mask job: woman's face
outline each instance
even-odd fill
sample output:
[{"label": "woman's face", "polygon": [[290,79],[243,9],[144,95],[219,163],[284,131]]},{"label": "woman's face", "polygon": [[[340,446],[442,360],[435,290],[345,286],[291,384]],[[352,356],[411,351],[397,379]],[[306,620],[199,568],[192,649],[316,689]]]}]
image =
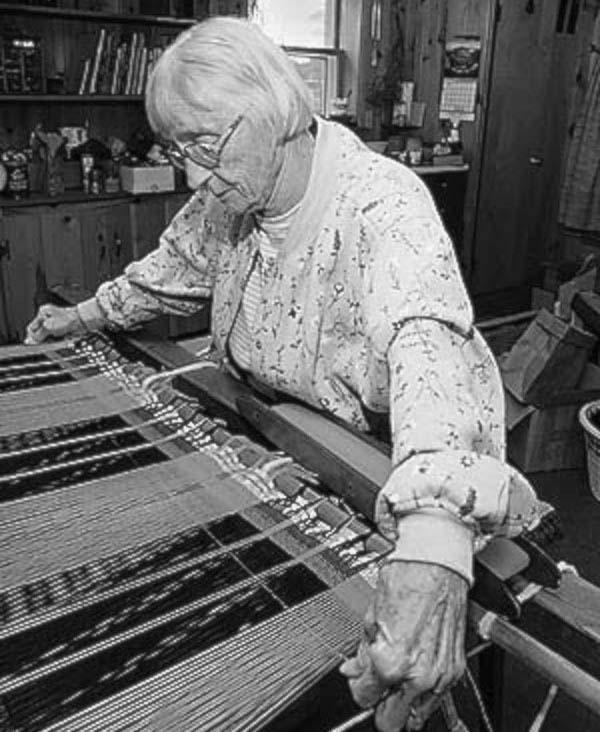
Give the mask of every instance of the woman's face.
[{"label": "woman's face", "polygon": [[188,142],[177,145],[184,156],[187,181],[190,188],[195,189],[203,185],[232,213],[239,214],[261,210],[269,198],[274,186],[281,160],[282,148],[276,141],[275,133],[264,125],[260,128],[249,116],[240,115],[227,125],[220,124],[218,129],[224,129],[223,133],[198,135]]}]

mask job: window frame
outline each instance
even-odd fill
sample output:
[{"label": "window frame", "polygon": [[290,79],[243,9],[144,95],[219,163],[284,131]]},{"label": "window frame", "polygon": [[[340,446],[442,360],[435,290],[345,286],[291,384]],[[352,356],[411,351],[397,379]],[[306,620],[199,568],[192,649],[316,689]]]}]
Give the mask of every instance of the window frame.
[{"label": "window frame", "polygon": [[[340,45],[340,31],[342,0],[329,0],[333,17],[333,46],[281,45],[282,49],[290,56],[325,59],[326,63],[326,73],[324,95],[322,102],[322,108],[319,113],[328,117],[332,110],[332,100],[342,95],[344,52]],[[255,7],[250,3],[249,10],[249,18],[254,19]],[[253,21],[261,25],[258,20]]]},{"label": "window frame", "polygon": [[340,96],[342,80],[342,73],[343,53],[342,49],[321,48],[298,46],[283,46],[284,51],[293,59],[294,56],[312,59],[324,59],[326,64],[326,68],[322,107],[319,113],[328,117],[332,110],[332,100]]}]

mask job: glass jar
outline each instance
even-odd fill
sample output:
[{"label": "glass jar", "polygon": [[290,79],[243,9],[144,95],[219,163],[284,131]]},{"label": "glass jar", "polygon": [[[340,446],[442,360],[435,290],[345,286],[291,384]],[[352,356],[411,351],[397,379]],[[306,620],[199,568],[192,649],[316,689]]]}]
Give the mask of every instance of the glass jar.
[{"label": "glass jar", "polygon": [[29,195],[28,161],[25,153],[17,151],[8,151],[2,154],[2,162],[6,168],[7,178],[5,190],[6,195],[16,200],[24,198]]}]

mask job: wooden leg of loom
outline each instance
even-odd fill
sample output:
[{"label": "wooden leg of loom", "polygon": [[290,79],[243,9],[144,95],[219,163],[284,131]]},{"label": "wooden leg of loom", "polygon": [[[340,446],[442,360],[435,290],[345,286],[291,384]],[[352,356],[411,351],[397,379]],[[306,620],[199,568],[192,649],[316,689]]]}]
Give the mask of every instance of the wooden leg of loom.
[{"label": "wooden leg of loom", "polygon": [[[478,674],[479,686],[494,732],[503,732],[504,728],[503,711],[504,681],[505,651],[496,645],[493,645],[481,652],[478,658]],[[488,732],[484,720],[481,720],[479,728],[483,732]]]}]

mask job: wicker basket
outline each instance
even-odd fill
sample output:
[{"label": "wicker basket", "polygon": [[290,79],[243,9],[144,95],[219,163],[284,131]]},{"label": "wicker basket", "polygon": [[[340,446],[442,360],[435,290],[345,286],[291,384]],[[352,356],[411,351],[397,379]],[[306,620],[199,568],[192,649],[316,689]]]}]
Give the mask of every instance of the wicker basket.
[{"label": "wicker basket", "polygon": [[600,500],[600,427],[595,426],[592,420],[595,417],[600,417],[600,399],[586,404],[579,410],[579,421],[584,431],[584,435],[586,450],[588,474],[589,486],[595,498]]}]

